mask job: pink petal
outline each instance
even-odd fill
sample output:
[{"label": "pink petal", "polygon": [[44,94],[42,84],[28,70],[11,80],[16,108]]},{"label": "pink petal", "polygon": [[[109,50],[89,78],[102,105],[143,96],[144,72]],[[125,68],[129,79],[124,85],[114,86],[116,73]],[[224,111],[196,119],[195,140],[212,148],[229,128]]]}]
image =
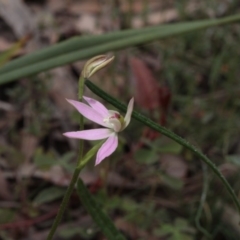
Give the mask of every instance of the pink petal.
[{"label": "pink petal", "polygon": [[94,122],[98,123],[98,124],[103,126],[106,127],[106,125],[103,120],[103,117],[100,112],[99,112],[85,104],[84,103],[73,100],[71,100],[67,99],[67,101],[75,107],[78,111],[81,114],[88,119]]},{"label": "pink petal", "polygon": [[63,135],[70,138],[74,138],[88,140],[98,140],[107,138],[114,133],[113,132],[113,131],[109,129],[105,128],[100,128],[102,129],[83,130],[84,131],[67,132],[63,134]]},{"label": "pink petal", "polygon": [[108,110],[103,104],[96,100],[85,96],[83,98],[85,99],[90,106],[98,112],[104,117],[106,117],[108,114]]},{"label": "pink petal", "polygon": [[124,126],[122,130],[126,128],[128,125],[131,119],[131,117],[133,109],[134,102],[134,98],[132,98],[129,102],[126,115],[125,114],[124,122]]},{"label": "pink petal", "polygon": [[102,145],[97,154],[95,165],[95,166],[97,165],[104,159],[113,153],[116,149],[118,145],[118,136],[115,134],[113,134],[113,135],[109,137],[103,145]]}]

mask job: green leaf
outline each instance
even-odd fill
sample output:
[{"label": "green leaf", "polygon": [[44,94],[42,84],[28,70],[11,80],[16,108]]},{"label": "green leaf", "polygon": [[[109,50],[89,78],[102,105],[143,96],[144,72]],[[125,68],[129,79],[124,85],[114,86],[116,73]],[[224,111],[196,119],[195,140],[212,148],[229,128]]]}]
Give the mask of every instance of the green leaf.
[{"label": "green leaf", "polygon": [[58,230],[58,233],[61,238],[69,240],[70,239],[76,238],[77,236],[82,238],[77,238],[80,239],[93,239],[94,235],[96,235],[96,230],[95,226],[94,229],[92,226],[87,228],[83,226],[84,227],[79,226],[75,224],[67,224],[67,225]]},{"label": "green leaf", "polygon": [[[166,128],[154,122],[150,119],[146,117],[138,112],[134,110],[132,114],[132,117],[145,125],[156,131],[161,133],[166,136],[188,149],[203,161],[217,176],[222,182],[228,191],[232,198],[237,208],[239,213],[240,213],[240,203],[233,189],[229,183],[212,161],[205,155],[193,145],[188,142],[184,139]],[[86,79],[85,81],[85,85],[94,93],[118,109],[124,112],[128,111],[127,110],[127,106],[123,104],[99,88],[94,84],[90,81]]]},{"label": "green leaf", "polygon": [[134,157],[135,158],[137,162],[142,163],[150,164],[155,163],[158,159],[158,155],[152,150],[144,149],[140,149],[135,152]]},{"label": "green leaf", "polygon": [[159,153],[166,153],[179,154],[182,150],[182,146],[178,143],[174,141],[171,140],[166,142],[165,140],[163,143],[162,139],[158,138],[160,139],[156,139],[151,145],[153,149]]},{"label": "green leaf", "polygon": [[160,173],[162,182],[166,185],[167,185],[171,188],[175,190],[181,190],[183,188],[184,184],[184,183],[181,179],[175,178],[163,173]]},{"label": "green leaf", "polygon": [[[73,52],[80,49],[85,49],[93,46],[97,44],[101,44],[120,39],[121,38],[125,38],[139,34],[144,32],[148,32],[159,28],[159,26],[150,27],[141,29],[131,29],[119,31],[115,31],[110,33],[102,34],[104,35],[84,36],[76,36],[64,41],[37,51],[14,60],[4,66],[4,67],[0,68],[0,74],[7,72],[10,70],[20,68],[24,66],[27,66],[34,63],[39,62],[68,53]],[[168,27],[166,26],[160,26],[161,28]]]},{"label": "green leaf", "polygon": [[54,165],[58,163],[57,162],[55,158],[50,152],[46,153],[44,153],[42,148],[38,148],[35,153],[33,160],[34,164],[40,169],[45,170],[47,170]]},{"label": "green leaf", "polygon": [[194,234],[189,234],[183,232],[187,230],[188,230],[188,232],[194,233],[194,229],[188,226],[188,222],[184,219],[180,218],[177,218],[174,223],[174,225],[170,224],[163,224],[160,229],[156,229],[154,230],[154,234],[159,237],[164,237],[162,236],[170,235],[170,238],[168,239],[175,240],[180,240],[184,239],[185,240],[189,240],[194,239],[192,235]]},{"label": "green leaf", "polygon": [[[117,32],[100,36],[86,37],[80,41],[80,44],[78,44],[79,39],[72,39],[76,42],[73,44],[69,41],[61,44],[60,47],[53,46],[53,47],[46,50],[41,50],[45,53],[37,52],[26,60],[27,56],[25,58],[19,59],[17,63],[10,63],[0,70],[0,84],[2,84],[27,76],[35,74],[63,65],[79,60],[88,58],[111,51],[118,50],[137,45],[146,43],[160,39],[177,35],[222,24],[229,24],[240,20],[240,14],[218,19],[211,19],[163,25],[158,27],[150,27],[137,30],[129,30],[126,32]],[[22,60],[24,64],[20,64]],[[55,47],[55,50],[51,49]]]},{"label": "green leaf", "polygon": [[73,173],[75,168],[75,163],[70,162],[73,158],[75,155],[75,153],[71,151],[72,152],[68,152],[66,153],[58,160],[58,164],[64,168],[66,170],[71,173]]},{"label": "green leaf", "polygon": [[85,186],[81,179],[79,179],[77,184],[77,188],[78,194],[83,205],[88,212],[92,217],[95,222],[99,227],[107,238],[109,240],[126,240],[124,236],[118,231],[111,220],[102,210],[95,200],[91,195],[88,190]]},{"label": "green leaf", "polygon": [[58,199],[64,195],[65,191],[64,189],[56,187],[52,187],[45,189],[38,194],[33,201],[34,203],[34,204],[38,205],[54,201],[54,200]]},{"label": "green leaf", "polygon": [[3,208],[0,208],[0,224],[8,223],[13,221],[14,218],[16,213],[12,210]]}]

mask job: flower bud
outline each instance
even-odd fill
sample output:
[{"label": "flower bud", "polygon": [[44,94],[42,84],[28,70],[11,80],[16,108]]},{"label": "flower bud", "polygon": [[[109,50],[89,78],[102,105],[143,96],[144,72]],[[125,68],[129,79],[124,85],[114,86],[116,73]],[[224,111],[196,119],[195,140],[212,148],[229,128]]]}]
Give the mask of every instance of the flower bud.
[{"label": "flower bud", "polygon": [[89,78],[97,71],[103,68],[111,62],[113,61],[114,57],[113,55],[111,58],[109,58],[105,55],[100,55],[95,57],[94,57],[87,61],[84,67],[82,72],[82,76],[85,78]]}]

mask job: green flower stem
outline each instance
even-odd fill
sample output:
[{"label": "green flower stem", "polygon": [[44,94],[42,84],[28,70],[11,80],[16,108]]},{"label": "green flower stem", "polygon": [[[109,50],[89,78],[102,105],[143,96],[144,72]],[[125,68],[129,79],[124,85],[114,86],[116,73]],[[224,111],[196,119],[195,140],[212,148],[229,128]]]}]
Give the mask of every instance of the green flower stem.
[{"label": "green flower stem", "polygon": [[81,170],[81,168],[76,168],[74,171],[71,181],[68,187],[61,204],[59,208],[59,210],[52,225],[51,229],[48,235],[47,240],[51,240],[52,239],[59,224],[62,218],[64,212],[66,208],[69,201],[71,195],[75,186],[77,180],[80,172]]},{"label": "green flower stem", "polygon": [[98,150],[102,144],[104,142],[102,141],[97,144],[91,149],[87,153],[82,159],[78,160],[78,164],[75,170],[74,171],[71,181],[64,196],[58,212],[52,225],[51,229],[47,238],[47,240],[52,240],[52,239],[57,228],[62,218],[64,212],[66,208],[76,183],[78,179],[79,175],[81,171],[85,166],[91,158]]},{"label": "green flower stem", "polygon": [[[82,75],[81,75],[78,82],[78,98],[81,103],[83,99],[84,85],[84,81],[85,81]],[[83,146],[84,148],[83,143],[84,145],[83,140],[79,140],[79,158],[78,158],[79,160],[77,164],[78,165],[79,165],[83,155]],[[80,126],[80,130],[83,130],[84,128],[84,120],[82,115],[80,114],[79,124]]]},{"label": "green flower stem", "polygon": [[[91,153],[92,154],[91,150],[86,154],[84,158],[82,157],[83,155],[83,140],[79,140],[79,149],[77,165],[76,169],[74,171],[71,181],[65,194],[61,204],[57,215],[54,221],[51,229],[48,236],[47,240],[51,240],[62,218],[62,216],[64,212],[69,201],[70,197],[82,168],[86,165],[87,161],[93,156],[95,152],[89,158],[89,153]],[[79,79],[78,92],[78,98],[81,103],[83,99],[84,85],[84,79],[81,74]],[[80,125],[80,130],[83,130],[84,126],[84,120],[82,115],[80,115],[79,123]],[[91,149],[94,149],[97,145],[97,150],[102,145],[97,144],[96,146]]]},{"label": "green flower stem", "polygon": [[[141,122],[145,125],[159,132],[175,141],[188,149],[192,152],[208,165],[209,167],[217,176],[222,182],[231,196],[237,208],[239,213],[240,213],[240,204],[238,198],[234,192],[234,191],[226,179],[221,173],[212,161],[205,155],[194,146],[186,141],[186,140],[177,135],[164,127],[163,127],[144,116],[136,111],[133,111],[132,116],[135,119]],[[85,82],[86,86],[93,92],[100,97],[120,110],[124,112],[126,112],[127,108],[127,106],[121,103],[117,100],[99,88],[90,81],[86,79]]]},{"label": "green flower stem", "polygon": [[[85,80],[82,75],[81,75],[78,82],[78,98],[81,103],[83,99],[84,86],[84,82]],[[79,127],[84,127],[82,126],[81,126]]]}]

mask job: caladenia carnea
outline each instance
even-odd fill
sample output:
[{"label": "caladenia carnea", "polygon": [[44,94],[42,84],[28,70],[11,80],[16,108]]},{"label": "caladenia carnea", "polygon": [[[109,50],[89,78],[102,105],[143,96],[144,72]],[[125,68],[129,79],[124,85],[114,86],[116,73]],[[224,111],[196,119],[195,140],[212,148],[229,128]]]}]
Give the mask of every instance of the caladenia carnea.
[{"label": "caladenia carnea", "polygon": [[[106,157],[110,155],[117,147],[118,143],[117,132],[121,131],[129,124],[131,116],[133,105],[133,100],[131,100],[131,107],[128,114],[123,118],[118,112],[114,111],[108,111],[101,103],[89,98],[85,97],[84,98],[90,106],[82,103],[83,98],[84,86],[85,79],[91,76],[99,70],[108,65],[115,58],[110,56],[110,58],[105,55],[101,55],[93,58],[88,61],[85,65],[79,79],[79,83],[78,94],[79,102],[72,100],[68,101],[75,106],[79,111],[83,115],[80,115],[80,132],[85,132],[85,137],[80,139],[86,139],[86,134],[89,136],[90,134],[85,131],[92,131],[90,130],[84,130],[83,121],[83,116],[84,116],[94,121],[100,115],[105,118],[101,120],[103,121],[101,125],[105,126],[106,128],[99,131],[95,130],[92,135],[98,134],[99,139],[109,138],[103,143],[103,141],[98,143],[83,156],[83,142],[84,141],[80,140],[79,149],[79,154],[77,163],[71,180],[63,199],[56,217],[53,223],[47,238],[47,240],[52,240],[56,230],[61,220],[70,198],[72,192],[79,177],[81,171],[92,157],[97,153],[98,164]],[[112,225],[107,232],[111,231],[114,227]],[[119,232],[116,228],[115,231]],[[93,117],[94,119],[90,118]]]},{"label": "caladenia carnea", "polygon": [[96,129],[86,130],[71,132],[64,133],[65,137],[74,138],[86,140],[96,140],[107,139],[97,152],[97,155],[95,165],[99,164],[102,160],[112,154],[116,149],[118,145],[118,133],[124,130],[128,125],[130,121],[134,103],[134,99],[132,98],[129,103],[127,108],[127,112],[124,119],[120,113],[114,110],[109,110],[102,104],[98,101],[94,99],[84,96],[84,100],[90,105],[84,103],[72,100],[66,100],[71,104],[78,110],[78,112],[88,119],[106,128],[100,128]]}]

